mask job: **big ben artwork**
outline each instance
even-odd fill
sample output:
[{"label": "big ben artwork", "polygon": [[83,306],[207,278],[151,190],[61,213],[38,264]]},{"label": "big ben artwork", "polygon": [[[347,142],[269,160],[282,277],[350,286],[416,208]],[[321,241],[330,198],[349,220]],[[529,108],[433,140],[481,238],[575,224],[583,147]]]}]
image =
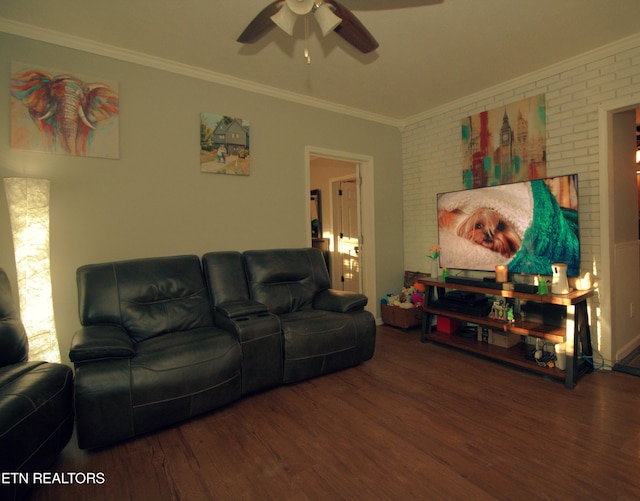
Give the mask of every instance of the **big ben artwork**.
[{"label": "big ben artwork", "polygon": [[463,174],[463,182],[465,189],[542,178],[546,176],[546,117],[545,94],[536,96],[464,118],[461,123]]}]

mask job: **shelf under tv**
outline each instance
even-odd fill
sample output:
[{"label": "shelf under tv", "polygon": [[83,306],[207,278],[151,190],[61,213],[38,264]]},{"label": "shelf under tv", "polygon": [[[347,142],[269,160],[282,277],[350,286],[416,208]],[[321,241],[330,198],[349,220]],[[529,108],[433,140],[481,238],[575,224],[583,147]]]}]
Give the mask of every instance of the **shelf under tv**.
[{"label": "shelf under tv", "polygon": [[521,368],[533,371],[561,380],[565,380],[565,373],[554,368],[542,367],[527,359],[527,345],[520,343],[510,348],[505,348],[498,346],[492,345],[486,342],[478,341],[474,338],[470,338],[455,334],[447,334],[435,331],[429,334],[427,338],[429,341],[466,351],[483,357],[488,358]]},{"label": "shelf under tv", "polygon": [[[472,285],[456,283],[439,279],[420,280],[427,288],[422,327],[421,342],[431,341],[449,346],[557,378],[564,379],[566,388],[573,388],[581,375],[592,370],[592,365],[580,355],[592,356],[587,306],[587,299],[592,296],[594,290],[574,291],[566,295],[543,295]],[[566,319],[560,326],[556,323],[545,323],[545,317],[538,321],[520,320],[511,323],[482,316],[471,315],[439,308],[435,302],[436,297],[444,297],[447,289],[466,291],[543,304],[554,304],[566,309]],[[466,324],[476,324],[499,331],[541,338],[553,343],[567,342],[567,358],[565,371],[540,366],[526,357],[526,345],[521,343],[511,348],[504,348],[455,334],[447,334],[431,330],[432,318],[437,315],[458,320]]]}]

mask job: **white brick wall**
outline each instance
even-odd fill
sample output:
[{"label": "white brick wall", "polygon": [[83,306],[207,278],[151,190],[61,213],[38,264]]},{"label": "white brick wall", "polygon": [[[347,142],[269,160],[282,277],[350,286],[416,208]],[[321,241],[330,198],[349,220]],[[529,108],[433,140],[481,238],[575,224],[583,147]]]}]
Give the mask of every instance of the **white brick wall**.
[{"label": "white brick wall", "polygon": [[546,95],[547,139],[547,176],[579,173],[579,194],[582,266],[586,270],[591,270],[593,262],[600,263],[600,207],[605,201],[605,195],[600,193],[599,170],[599,106],[603,103],[624,97],[640,106],[640,34],[554,66],[449,104],[410,120],[402,132],[403,164],[404,261],[405,269],[429,271],[430,261],[425,257],[430,246],[437,243],[436,193],[462,189],[460,121],[464,117],[543,93]]},{"label": "white brick wall", "polygon": [[[579,206],[582,269],[590,272],[602,270],[601,246],[606,234],[601,232],[601,211],[609,205],[608,195],[601,187],[601,176],[608,176],[608,166],[600,164],[600,108],[607,110],[640,106],[640,32],[634,36],[575,58],[443,106],[409,120],[402,133],[403,163],[404,269],[430,271],[430,262],[426,257],[429,247],[437,243],[436,193],[462,189],[461,144],[460,122],[462,118],[543,93],[546,97],[547,137],[547,176],[579,173]],[[591,307],[591,331],[594,348],[606,363],[611,364],[618,359],[620,347],[614,346],[608,299],[601,302],[600,297],[610,297],[613,293],[610,284],[593,296]]]}]

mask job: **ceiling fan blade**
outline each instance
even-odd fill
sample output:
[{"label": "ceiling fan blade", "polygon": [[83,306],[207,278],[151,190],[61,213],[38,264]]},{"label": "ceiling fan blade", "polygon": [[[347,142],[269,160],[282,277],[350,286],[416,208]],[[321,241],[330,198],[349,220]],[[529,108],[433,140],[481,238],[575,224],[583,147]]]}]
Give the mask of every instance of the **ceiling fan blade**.
[{"label": "ceiling fan blade", "polygon": [[353,11],[369,11],[392,10],[425,6],[444,3],[444,0],[343,0],[349,9]]},{"label": "ceiling fan blade", "polygon": [[342,19],[342,22],[333,30],[346,41],[365,54],[371,52],[380,46],[371,34],[357,18],[352,12],[334,0],[325,0],[325,2],[333,6],[336,15]]},{"label": "ceiling fan blade", "polygon": [[270,18],[281,9],[285,2],[284,0],[276,0],[263,9],[249,24],[238,38],[237,41],[241,43],[248,44],[254,43],[276,26]]}]

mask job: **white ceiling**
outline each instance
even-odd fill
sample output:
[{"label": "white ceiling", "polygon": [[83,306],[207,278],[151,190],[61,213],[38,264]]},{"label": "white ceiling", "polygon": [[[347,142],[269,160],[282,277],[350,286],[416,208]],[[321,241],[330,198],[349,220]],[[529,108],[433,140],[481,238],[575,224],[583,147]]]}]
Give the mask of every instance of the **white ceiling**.
[{"label": "white ceiling", "polygon": [[102,0],[0,0],[0,30],[75,47],[83,46],[85,39],[100,43],[88,46],[105,54],[103,45],[126,50],[117,52],[137,61],[141,53],[163,63],[176,62],[181,67],[215,77],[232,84],[238,77],[259,91],[359,110],[391,122],[404,120],[473,93],[636,34],[640,31],[640,0],[342,0],[369,30],[381,45],[376,51],[363,56],[333,32],[323,39],[314,18],[310,18],[310,65],[304,59],[304,22],[299,19],[292,38],[276,27],[255,45],[243,45],[235,41],[247,24],[273,0]]}]

